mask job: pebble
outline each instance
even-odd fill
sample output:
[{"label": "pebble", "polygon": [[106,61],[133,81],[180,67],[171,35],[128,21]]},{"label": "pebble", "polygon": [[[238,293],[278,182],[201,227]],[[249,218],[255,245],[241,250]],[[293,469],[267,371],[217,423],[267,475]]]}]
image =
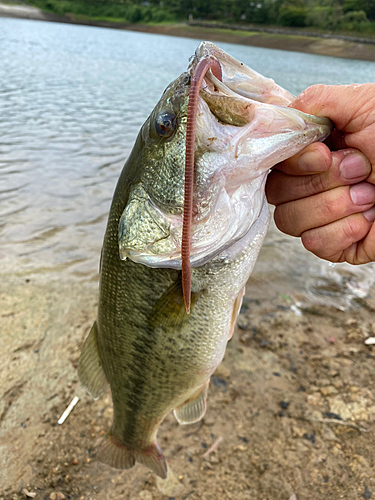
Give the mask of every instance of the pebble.
[{"label": "pebble", "polygon": [[302,436],[302,437],[307,440],[311,441],[312,444],[316,443],[315,442],[315,434],[311,433],[312,434],[306,433]]},{"label": "pebble", "polygon": [[330,386],[320,388],[320,392],[321,392],[323,396],[329,396],[327,395],[337,394],[338,391],[337,390],[334,386],[330,385]]},{"label": "pebble", "polygon": [[299,438],[303,437],[306,433],[306,431],[305,429],[294,426],[292,428],[292,432],[293,436]]},{"label": "pebble", "polygon": [[340,417],[344,420],[350,420],[352,414],[347,404],[339,398],[334,398],[336,399],[331,400],[329,404],[330,404],[330,413],[334,413],[340,415]]},{"label": "pebble", "polygon": [[184,489],[183,485],[178,481],[178,479],[169,467],[167,478],[164,480],[157,476],[156,482],[157,488],[160,493],[169,497],[173,497],[181,495],[183,493]]},{"label": "pebble", "polygon": [[246,446],[242,445],[238,445],[234,447],[233,450],[236,451],[244,452],[247,451],[248,448]]},{"label": "pebble", "polygon": [[286,410],[289,407],[290,403],[289,401],[281,401],[279,404],[281,408]]},{"label": "pebble", "polygon": [[216,421],[212,418],[207,418],[205,417],[203,421],[204,425],[209,426],[209,427],[214,426],[215,422]]},{"label": "pebble", "polygon": [[328,426],[324,426],[322,430],[321,429],[321,433],[323,440],[330,441],[338,441],[338,439],[336,435]]},{"label": "pebble", "polygon": [[66,496],[61,492],[52,492],[49,497],[50,500],[65,500],[66,498]]},{"label": "pebble", "polygon": [[355,454],[353,458],[353,462],[350,465],[353,470],[357,468],[364,468],[369,469],[370,467],[368,462],[363,456],[356,454]]},{"label": "pebble", "polygon": [[335,456],[339,456],[343,454],[343,453],[339,448],[335,447],[333,447],[332,450],[332,454]]},{"label": "pebble", "polygon": [[230,376],[230,371],[224,364],[220,364],[218,368],[216,370],[214,374],[215,375],[222,378],[229,378]]},{"label": "pebble", "polygon": [[34,498],[36,497],[36,493],[34,492],[28,491],[27,489],[23,489],[22,492],[27,498]]},{"label": "pebble", "polygon": [[367,485],[365,485],[365,490],[363,496],[365,500],[369,500],[372,496],[372,492],[369,489]]},{"label": "pebble", "polygon": [[345,471],[342,476],[340,480],[341,483],[343,483],[347,481],[349,477],[348,471]]},{"label": "pebble", "polygon": [[331,336],[327,336],[329,337],[326,337],[326,341],[330,343],[334,344],[336,341],[335,337]]},{"label": "pebble", "polygon": [[[342,389],[344,385],[344,383],[341,379],[337,378],[338,379],[333,380],[332,385],[337,389]],[[332,376],[336,376],[337,374],[338,373],[333,373]]]},{"label": "pebble", "polygon": [[308,403],[313,405],[314,406],[321,406],[323,402],[323,401],[321,396],[322,395],[316,392],[312,394],[309,394],[307,397]]},{"label": "pebble", "polygon": [[144,490],[140,492],[139,496],[141,500],[153,500],[153,497],[150,491],[146,490]]},{"label": "pebble", "polygon": [[222,392],[226,392],[227,390],[227,384],[225,380],[219,377],[215,376],[212,377],[213,385],[215,386],[221,390]]}]

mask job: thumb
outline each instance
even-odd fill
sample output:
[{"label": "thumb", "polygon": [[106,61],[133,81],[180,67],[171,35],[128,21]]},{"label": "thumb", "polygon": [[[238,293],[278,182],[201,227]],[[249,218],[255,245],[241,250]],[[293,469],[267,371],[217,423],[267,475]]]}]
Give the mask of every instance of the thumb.
[{"label": "thumb", "polygon": [[[363,107],[367,105],[369,93],[372,84],[355,84],[351,85],[313,85],[300,94],[290,106],[294,108],[309,114],[326,117],[332,120],[338,130],[349,133],[356,132],[354,120],[357,114],[363,111]],[[369,94],[373,93],[374,88]]]}]

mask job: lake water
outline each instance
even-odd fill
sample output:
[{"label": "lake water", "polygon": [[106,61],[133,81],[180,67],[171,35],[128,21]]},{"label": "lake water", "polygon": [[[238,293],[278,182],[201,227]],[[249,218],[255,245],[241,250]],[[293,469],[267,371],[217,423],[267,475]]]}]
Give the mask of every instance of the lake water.
[{"label": "lake water", "polygon": [[[166,85],[186,69],[188,61],[198,44],[196,40],[82,26],[0,18],[0,267],[3,274],[42,281],[54,279],[96,281],[100,250],[110,203],[117,178],[141,125],[156,103]],[[303,249],[299,240],[285,237],[272,226],[253,276],[263,282],[271,275],[278,284],[272,293],[300,294],[313,300],[330,300],[339,307],[346,307],[353,297],[365,295],[372,283],[374,273],[367,272],[372,265],[359,268],[343,265],[332,267],[309,254]],[[345,84],[375,81],[375,63],[220,43],[221,47],[259,72],[270,77],[295,94],[314,83]]]}]

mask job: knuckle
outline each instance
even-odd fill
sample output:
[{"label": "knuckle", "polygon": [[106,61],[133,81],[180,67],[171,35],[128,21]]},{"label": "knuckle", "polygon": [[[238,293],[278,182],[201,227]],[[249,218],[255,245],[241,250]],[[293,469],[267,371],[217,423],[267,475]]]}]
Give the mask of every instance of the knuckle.
[{"label": "knuckle", "polygon": [[357,217],[348,217],[343,221],[342,228],[342,236],[343,240],[347,243],[345,246],[349,246],[353,243],[357,241],[360,236],[361,226],[360,222]]},{"label": "knuckle", "polygon": [[296,223],[296,219],[293,208],[291,207],[292,203],[287,203],[280,205],[275,209],[274,216],[275,223],[278,229],[283,232],[290,235],[295,236],[300,236],[300,232],[297,230]]},{"label": "knuckle", "polygon": [[357,256],[358,264],[363,264],[375,261],[375,254],[374,250],[366,248],[364,248],[362,253],[361,253],[358,258]]},{"label": "knuckle", "polygon": [[338,188],[332,191],[328,191],[318,198],[317,198],[315,206],[317,212],[322,219],[328,222],[331,222],[337,219],[347,216],[350,212],[350,208],[352,204],[348,192],[347,188]]},{"label": "knuckle", "polygon": [[320,257],[323,251],[326,246],[325,241],[320,231],[309,230],[303,233],[301,237],[302,242],[305,248],[309,251]]},{"label": "knuckle", "polygon": [[325,182],[324,184],[324,179],[322,175],[311,176],[313,177],[310,180],[310,181],[313,193],[320,193],[325,191],[326,189]]}]

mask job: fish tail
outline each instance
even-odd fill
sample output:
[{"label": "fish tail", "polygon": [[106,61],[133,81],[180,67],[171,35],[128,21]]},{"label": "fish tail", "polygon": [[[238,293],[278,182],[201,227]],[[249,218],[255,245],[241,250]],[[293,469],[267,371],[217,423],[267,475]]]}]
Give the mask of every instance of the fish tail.
[{"label": "fish tail", "polygon": [[136,461],[151,469],[152,471],[163,479],[167,478],[167,466],[165,458],[160,448],[156,442],[141,450],[128,448],[127,446],[120,442],[109,432],[104,442],[100,448],[98,454],[98,458],[100,461],[118,469],[128,469],[134,466]]}]

